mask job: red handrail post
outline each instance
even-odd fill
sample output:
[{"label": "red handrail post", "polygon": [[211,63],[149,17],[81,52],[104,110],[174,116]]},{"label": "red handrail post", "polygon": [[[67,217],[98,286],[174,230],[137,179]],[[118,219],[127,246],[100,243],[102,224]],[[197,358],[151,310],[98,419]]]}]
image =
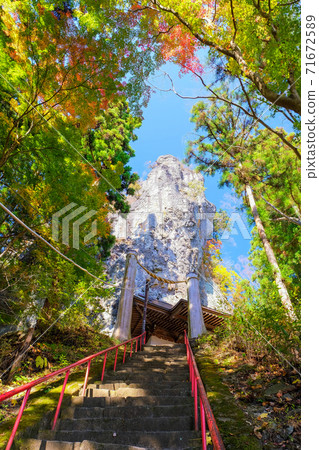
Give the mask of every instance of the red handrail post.
[{"label": "red handrail post", "polygon": [[136,345],[135,352],[137,352],[138,346],[138,338],[136,338]]},{"label": "red handrail post", "polygon": [[194,396],[194,386],[195,382],[194,384],[195,379],[194,366],[192,365],[192,386],[191,384],[192,388],[192,396]]},{"label": "red handrail post", "polygon": [[123,363],[125,363],[126,350],[127,344],[125,344],[124,352],[123,359]]},{"label": "red handrail post", "polygon": [[55,414],[53,422],[52,429],[53,431],[55,428],[56,424],[60,410],[64,394],[66,386],[70,372],[70,370],[69,369],[66,373],[64,381],[60,395],[59,400]]},{"label": "red handrail post", "polygon": [[142,337],[141,335],[140,342],[140,352],[142,349]]},{"label": "red handrail post", "polygon": [[88,363],[86,372],[84,381],[83,390],[83,397],[85,394],[85,392],[87,385],[89,375],[91,360],[89,360]]},{"label": "red handrail post", "polygon": [[133,341],[131,341],[131,346],[130,353],[130,357],[132,357],[132,351],[133,345]]},{"label": "red handrail post", "polygon": [[191,389],[191,393],[193,397],[193,380],[192,378],[193,374],[192,365],[190,368],[190,375]]},{"label": "red handrail post", "polygon": [[[118,348],[122,345],[131,343],[131,355],[133,350],[133,342],[136,341],[136,352],[138,348],[138,339],[141,338],[140,345],[142,346],[146,339],[146,333],[142,333],[141,335],[131,339],[116,346],[110,347],[73,363],[65,367],[45,375],[22,386],[17,387],[0,395],[0,403],[5,400],[13,397],[25,391],[25,395],[24,397],[8,442],[5,450],[10,450],[14,439],[31,390],[35,386],[39,385],[63,373],[65,376],[63,385],[53,423],[53,428],[54,428],[59,414],[69,374],[72,368],[87,364],[86,374],[85,376],[83,388],[83,395],[86,389],[89,375],[91,361],[95,358],[104,355],[104,358],[102,374],[102,382],[104,376],[105,366],[107,355],[106,353],[116,349],[116,355],[114,365],[114,371],[116,367],[118,352]],[[210,427],[210,422],[207,423]],[[217,426],[214,422],[214,426],[217,427]]]},{"label": "red handrail post", "polygon": [[22,416],[24,410],[30,393],[31,389],[30,387],[26,392],[19,410],[17,417],[8,442],[6,448],[6,450],[10,450],[11,447],[16,433]]},{"label": "red handrail post", "polygon": [[205,450],[207,449],[206,436],[206,428],[205,413],[202,401],[200,398],[200,407],[201,423],[201,427],[202,445],[202,449]]},{"label": "red handrail post", "polygon": [[105,368],[107,356],[107,352],[105,352],[105,354],[103,364],[101,379],[102,382],[104,378]]},{"label": "red handrail post", "polygon": [[114,372],[116,369],[117,360],[118,352],[118,346],[116,349],[116,352],[114,364]]},{"label": "red handrail post", "polygon": [[189,368],[189,379],[191,383],[192,381],[192,360],[190,356],[190,352],[189,354],[189,362],[188,360]]},{"label": "red handrail post", "polygon": [[198,428],[198,396],[200,400],[200,416],[201,424],[202,446],[203,450],[207,450],[206,433],[206,421],[212,441],[214,450],[225,450],[225,449],[215,418],[211,409],[203,383],[200,376],[194,355],[185,330],[184,332],[187,354],[187,359],[190,373],[189,374],[192,387],[192,396],[194,397],[195,427],[196,431]]},{"label": "red handrail post", "polygon": [[194,408],[195,426],[195,431],[198,431],[198,404],[197,387],[197,378],[195,378],[194,395]]},{"label": "red handrail post", "polygon": [[146,332],[144,332],[144,346],[146,343]]}]

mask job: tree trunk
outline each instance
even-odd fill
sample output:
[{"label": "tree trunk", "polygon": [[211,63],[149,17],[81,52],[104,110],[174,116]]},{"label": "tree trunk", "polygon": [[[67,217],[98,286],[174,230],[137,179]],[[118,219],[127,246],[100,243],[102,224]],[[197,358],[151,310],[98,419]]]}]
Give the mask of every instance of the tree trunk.
[{"label": "tree trunk", "polygon": [[34,335],[35,327],[31,327],[28,331],[25,339],[22,345],[18,350],[11,365],[11,367],[8,375],[5,379],[6,383],[12,382],[11,381],[13,376],[16,371],[20,365],[23,359],[26,355],[28,352],[33,335]]},{"label": "tree trunk", "polygon": [[[6,383],[10,383],[15,373],[28,353],[32,339],[34,335],[35,331],[41,324],[41,318],[39,318],[40,314],[39,312],[36,322],[34,326],[29,328],[24,341],[20,347],[16,351],[13,358],[13,361],[7,370],[9,371],[8,375],[5,375],[3,379]],[[45,314],[51,320],[50,313],[50,304],[48,298],[46,298],[44,303],[40,311]]]},{"label": "tree trunk", "polygon": [[252,189],[248,184],[245,187],[246,192],[257,229],[261,240],[263,244],[266,255],[274,273],[275,280],[283,306],[285,307],[289,316],[292,320],[296,320],[296,316],[286,287],[282,279],[281,272],[276,259],[275,255],[271,246],[268,240],[261,220],[259,216]]}]

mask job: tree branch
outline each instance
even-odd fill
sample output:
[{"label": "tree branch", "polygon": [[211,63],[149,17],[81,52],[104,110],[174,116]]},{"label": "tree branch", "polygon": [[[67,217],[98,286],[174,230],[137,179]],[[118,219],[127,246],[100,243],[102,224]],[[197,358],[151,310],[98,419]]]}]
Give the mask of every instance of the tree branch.
[{"label": "tree branch", "polygon": [[233,41],[235,41],[236,36],[237,32],[237,27],[234,15],[234,11],[233,2],[234,1],[230,0],[231,12],[232,18],[234,29]]},{"label": "tree branch", "polygon": [[291,217],[287,215],[277,208],[263,197],[263,195],[261,195],[261,198],[273,209],[283,217],[279,218],[273,219],[277,221],[282,220],[286,220],[300,226],[302,221],[294,217]]},{"label": "tree branch", "polygon": [[248,94],[243,85],[242,80],[238,77],[242,90],[243,91],[250,109],[253,118],[263,125],[264,126],[270,131],[277,135],[286,145],[292,149],[297,157],[301,160],[301,155],[297,147],[296,147],[287,140],[282,132],[276,130],[271,127],[259,117],[258,117],[251,104],[251,102]]},{"label": "tree branch", "polygon": [[[226,48],[216,44],[215,42],[207,38],[193,29],[189,22],[182,17],[179,12],[169,7],[164,6],[157,0],[150,0],[151,2],[157,10],[161,10],[175,16],[178,21],[185,26],[196,39],[203,44],[213,48],[217,51],[226,56],[235,60],[243,74],[252,81],[254,85],[257,89],[267,100],[273,104],[286,109],[290,109],[300,115],[301,113],[301,105],[300,98],[293,96],[289,96],[285,95],[286,90],[283,93],[279,94],[275,92],[269,87],[258,73],[249,68],[248,64],[244,58],[239,46],[232,40]],[[269,18],[269,14],[261,11],[260,6],[254,2],[255,7],[258,9],[261,15],[265,15],[268,20]],[[291,85],[288,79],[290,89],[295,86],[295,82]]]}]

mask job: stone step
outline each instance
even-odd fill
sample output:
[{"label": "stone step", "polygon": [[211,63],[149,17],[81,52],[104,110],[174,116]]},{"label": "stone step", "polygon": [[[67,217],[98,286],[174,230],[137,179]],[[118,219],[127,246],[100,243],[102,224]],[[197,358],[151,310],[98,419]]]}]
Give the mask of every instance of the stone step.
[{"label": "stone step", "polygon": [[[168,358],[164,356],[159,357],[159,356],[153,358],[152,356],[142,356],[138,355],[136,356],[131,358],[128,356],[125,360],[125,364],[132,362],[132,363],[136,362],[145,364],[149,364],[153,363],[154,364],[159,363],[176,364],[174,365],[183,364],[187,364],[187,360],[186,356],[175,358]],[[124,360],[119,360],[119,362],[123,361]]]},{"label": "stone step", "polygon": [[122,359],[118,359],[118,364],[122,365],[121,366],[121,367],[125,367],[130,364],[137,365],[146,365],[148,366],[153,364],[156,365],[167,364],[175,366],[179,366],[180,365],[182,366],[187,365],[187,361],[186,357],[180,358],[163,357],[154,359],[151,357],[138,357],[126,358],[124,364]]},{"label": "stone step", "polygon": [[[83,406],[75,407],[70,407],[62,409],[61,414],[61,419],[100,418],[132,418],[132,405],[128,406],[118,407],[87,407]],[[134,414],[138,417],[144,418],[145,417],[172,417],[193,416],[193,406],[192,402],[188,404],[178,405],[138,406],[134,406]]]},{"label": "stone step", "polygon": [[83,441],[80,446],[80,450],[132,450],[148,450],[144,447],[140,447],[128,445],[114,444],[106,444],[90,441]]},{"label": "stone step", "polygon": [[[154,382],[148,382],[132,383],[128,381],[126,382],[112,382],[108,383],[97,381],[98,382],[88,384],[87,388],[95,388],[115,390],[117,389],[124,388],[150,389],[154,388]],[[180,387],[187,388],[191,388],[190,384],[188,380],[183,380],[181,381],[164,381],[156,382],[156,389],[163,389],[182,388]]]},{"label": "stone step", "polygon": [[[185,346],[178,348],[169,347],[151,346],[147,346],[146,344],[142,350],[137,350],[139,351],[135,353],[142,354],[157,354],[162,355],[160,354],[177,355],[184,355],[186,354],[186,350]],[[127,346],[127,351],[130,352],[130,346],[131,345]],[[133,351],[135,351],[135,347],[133,345]]]},{"label": "stone step", "polygon": [[177,382],[189,381],[189,372],[181,374],[175,372],[149,373],[145,373],[141,374],[132,372],[128,373],[124,372],[126,371],[117,372],[118,371],[105,374],[104,378],[103,383],[116,382],[126,382],[139,383],[143,382],[147,383],[150,382],[155,383],[169,381],[179,381]]},{"label": "stone step", "polygon": [[171,351],[176,352],[180,351],[185,353],[186,352],[185,347],[186,349],[185,344],[180,344],[162,345],[155,345],[157,346],[145,344],[143,347],[143,351],[155,352],[158,351]]},{"label": "stone step", "polygon": [[140,406],[175,406],[188,405],[193,404],[193,398],[190,396],[152,396],[130,397],[98,397],[100,398],[77,396],[73,396],[71,399],[71,406],[82,406],[90,408],[93,407],[97,407],[104,408],[109,406],[116,407],[131,406],[135,407]]},{"label": "stone step", "polygon": [[192,431],[194,428],[194,421],[192,416],[180,417],[144,417],[142,419],[136,415],[133,407],[131,412],[134,418],[117,418],[113,417],[107,418],[92,418],[70,419],[63,419],[58,421],[56,430],[59,432],[62,431],[101,431],[105,432],[110,431],[119,434],[133,431],[142,433],[147,432],[160,432],[164,430],[173,432],[182,431]]},{"label": "stone step", "polygon": [[85,440],[103,443],[108,445],[113,444],[130,445],[132,446],[147,447],[147,449],[161,449],[177,450],[192,448],[201,448],[200,433],[192,431],[161,431],[154,433],[129,431],[117,433],[116,431],[89,431],[85,430],[81,431],[78,430],[74,431],[58,431],[54,432],[48,431],[39,433],[38,439],[51,440],[55,440],[69,442],[81,442]]},{"label": "stone step", "polygon": [[190,395],[190,391],[189,386],[185,387],[166,389],[156,389],[153,384],[153,389],[135,388],[120,388],[116,390],[112,390],[100,388],[87,388],[85,394],[86,397],[125,397],[146,397],[153,396],[151,397],[162,396],[184,396]]},{"label": "stone step", "polygon": [[[156,357],[160,357],[169,358],[173,360],[176,358],[181,358],[186,357],[186,352],[185,350],[181,351],[180,350],[176,351],[172,350],[156,349],[152,349],[154,350],[146,350],[138,352],[137,352],[135,356],[139,356],[140,357],[144,356],[149,358],[153,356]],[[127,348],[127,354],[129,357],[130,353],[130,348]]]},{"label": "stone step", "polygon": [[181,349],[185,349],[185,344],[178,344],[175,342],[170,343],[172,344],[158,345],[154,345],[146,344],[145,343],[144,348],[151,348],[149,349],[156,348],[164,349],[166,348]]},{"label": "stone step", "polygon": [[183,368],[177,368],[175,369],[171,367],[163,367],[151,368],[149,369],[136,366],[136,367],[118,368],[114,371],[110,371],[106,372],[105,376],[110,376],[114,377],[116,373],[119,379],[121,374],[134,375],[132,374],[139,375],[142,377],[147,376],[157,375],[174,374],[177,376],[187,378],[189,374],[189,371],[187,367]]},{"label": "stone step", "polygon": [[[122,369],[133,368],[139,370],[145,371],[146,370],[161,369],[184,370],[188,369],[188,365],[186,361],[184,362],[180,362],[160,361],[153,361],[147,362],[134,360],[134,361],[131,360],[124,364],[117,367],[118,370]],[[108,370],[110,373],[113,369],[113,368]]]},{"label": "stone step", "polygon": [[[128,372],[122,371],[105,374],[102,382],[106,384],[110,383],[129,382],[142,384],[140,383],[164,383],[165,381],[183,383],[189,381],[189,373],[184,373],[169,371],[164,370],[160,372]],[[92,380],[93,382],[98,383],[98,380]]]},{"label": "stone step", "polygon": [[168,359],[159,360],[158,358],[157,360],[147,359],[146,361],[140,358],[133,358],[131,359],[127,359],[123,364],[120,360],[119,362],[120,364],[116,365],[120,368],[124,368],[132,366],[148,367],[155,367],[168,366],[176,368],[183,367],[181,368],[188,367],[188,366],[186,358],[182,360],[178,361],[173,361],[168,358]]},{"label": "stone step", "polygon": [[131,357],[129,353],[127,351],[125,360],[137,360],[146,361],[146,362],[151,360],[156,361],[187,361],[187,359],[186,354],[168,355],[164,353],[159,353],[158,355],[150,353],[141,352],[135,354]]},{"label": "stone step", "polygon": [[111,374],[115,372],[119,374],[125,373],[129,374],[134,373],[139,373],[143,374],[148,373],[154,374],[159,373],[159,374],[168,372],[169,373],[175,373],[181,375],[186,375],[189,371],[188,367],[187,366],[181,367],[176,368],[167,366],[159,367],[154,367],[150,369],[150,368],[141,365],[131,366],[127,365],[124,369],[124,366],[116,368],[116,370],[108,370],[106,374]]},{"label": "stone step", "polygon": [[194,431],[194,420],[193,401],[189,379],[189,369],[187,364],[185,346],[181,344],[173,344],[169,346],[145,346],[143,350],[129,357],[130,347],[127,348],[125,364],[119,357],[116,372],[108,368],[102,381],[94,381],[88,385],[84,396],[73,396],[69,408],[63,408],[55,431],[45,430],[39,432],[38,438],[25,441],[26,445],[22,450],[145,450],[177,450],[196,449],[201,447],[200,433]]},{"label": "stone step", "polygon": [[43,440],[39,439],[26,439],[20,447],[20,450],[102,450],[106,449],[113,450],[148,450],[144,447],[138,447],[129,445],[113,444],[106,444],[85,440],[81,442],[50,441]]}]

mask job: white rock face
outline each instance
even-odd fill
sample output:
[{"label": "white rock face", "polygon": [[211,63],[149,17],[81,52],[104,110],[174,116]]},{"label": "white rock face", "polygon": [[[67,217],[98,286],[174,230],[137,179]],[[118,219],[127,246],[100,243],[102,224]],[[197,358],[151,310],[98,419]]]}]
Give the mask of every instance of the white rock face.
[{"label": "white rock face", "polygon": [[[158,158],[147,178],[138,192],[131,200],[130,214],[113,217],[113,231],[117,239],[117,244],[113,247],[111,256],[106,262],[106,270],[115,282],[121,281],[123,277],[127,250],[137,250],[139,262],[160,277],[176,281],[185,280],[189,272],[200,272],[204,245],[211,236],[213,229],[213,219],[216,207],[205,198],[204,177],[186,167],[175,157],[171,155],[165,155]],[[173,284],[170,290],[165,284],[162,288],[156,281],[150,289],[150,300],[162,300],[174,305],[182,298],[186,299],[186,283]],[[201,303],[215,309],[223,310],[223,299],[213,286],[206,286],[206,282],[201,277]],[[111,333],[115,323],[120,290],[118,289],[110,300],[103,305],[108,307],[103,319],[105,332]],[[144,296],[145,281],[147,276],[144,270],[138,267],[136,282],[136,295]]]}]

